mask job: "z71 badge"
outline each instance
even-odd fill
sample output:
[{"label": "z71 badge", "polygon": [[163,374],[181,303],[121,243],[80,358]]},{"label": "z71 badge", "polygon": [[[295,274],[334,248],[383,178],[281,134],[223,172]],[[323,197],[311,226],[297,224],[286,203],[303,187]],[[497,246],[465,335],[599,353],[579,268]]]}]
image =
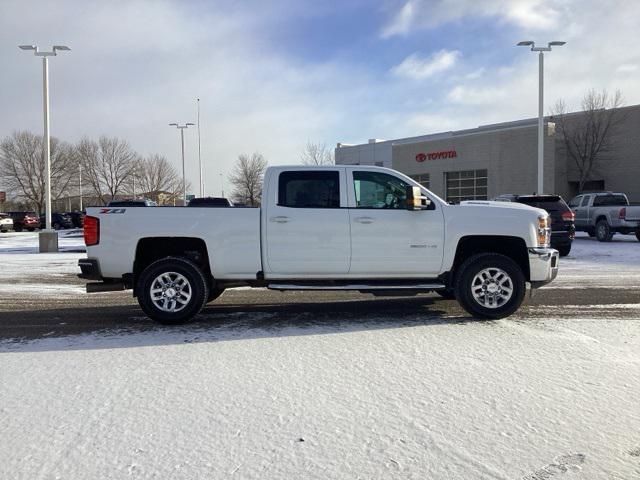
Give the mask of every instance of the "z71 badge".
[{"label": "z71 badge", "polygon": [[124,208],[102,208],[99,213],[102,214],[121,214],[125,213],[126,209]]}]

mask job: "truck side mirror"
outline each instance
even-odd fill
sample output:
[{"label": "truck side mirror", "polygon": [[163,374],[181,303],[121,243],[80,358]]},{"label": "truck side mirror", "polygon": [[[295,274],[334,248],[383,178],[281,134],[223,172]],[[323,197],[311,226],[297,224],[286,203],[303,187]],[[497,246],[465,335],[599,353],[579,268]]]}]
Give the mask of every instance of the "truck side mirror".
[{"label": "truck side mirror", "polygon": [[416,186],[406,186],[406,201],[407,209],[412,211],[429,209],[431,205],[431,200],[425,196],[423,196],[420,188]]}]

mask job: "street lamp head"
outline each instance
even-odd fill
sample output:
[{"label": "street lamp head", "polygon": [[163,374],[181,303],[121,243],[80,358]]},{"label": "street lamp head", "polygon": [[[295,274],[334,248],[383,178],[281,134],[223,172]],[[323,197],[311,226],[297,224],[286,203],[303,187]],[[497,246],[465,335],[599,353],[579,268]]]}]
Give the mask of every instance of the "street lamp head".
[{"label": "street lamp head", "polygon": [[184,125],[189,126],[193,126],[196,124],[192,123],[187,123]]},{"label": "street lamp head", "polygon": [[517,43],[517,46],[533,46],[535,45],[533,41],[521,41]]},{"label": "street lamp head", "polygon": [[562,41],[551,41],[553,42],[549,42],[548,45],[549,47],[554,46],[562,46],[566,44],[566,42]]},{"label": "street lamp head", "polygon": [[34,45],[20,45],[19,48],[23,50],[37,50],[37,47]]},{"label": "street lamp head", "polygon": [[53,46],[53,51],[55,52],[59,50],[60,51],[68,51],[72,50],[67,46],[61,45],[57,45]]},{"label": "street lamp head", "polygon": [[178,124],[176,123],[170,123],[169,126],[176,126],[177,128]]}]

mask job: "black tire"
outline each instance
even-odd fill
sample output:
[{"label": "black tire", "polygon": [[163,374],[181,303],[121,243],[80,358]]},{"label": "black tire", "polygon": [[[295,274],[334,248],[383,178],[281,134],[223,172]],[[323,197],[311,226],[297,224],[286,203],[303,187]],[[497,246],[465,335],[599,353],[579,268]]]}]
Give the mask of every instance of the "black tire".
[{"label": "black tire", "polygon": [[208,296],[206,304],[207,303],[209,303],[217,299],[224,291],[224,289],[211,289]]},{"label": "black tire", "polygon": [[22,227],[20,226],[14,226],[14,231],[16,232],[20,232],[22,231]]},{"label": "black tire", "polygon": [[[455,287],[456,297],[463,308],[475,318],[496,319],[507,317],[517,311],[524,299],[526,290],[525,277],[520,267],[510,258],[501,254],[487,253],[481,253],[468,258],[461,266],[456,277]],[[499,304],[494,307],[486,306],[474,297],[472,290],[475,279],[485,270],[494,271],[494,276],[498,279],[502,279],[504,288],[509,286],[512,290],[511,295],[507,299],[501,298],[493,301]],[[494,288],[499,289],[495,293],[496,297],[502,293],[506,294],[504,290],[499,290],[500,286],[496,283]],[[486,293],[484,303],[489,302],[490,293]],[[481,288],[486,289],[483,284],[475,284],[475,288]],[[502,274],[509,278],[505,280]],[[502,270],[501,274],[495,270]]]},{"label": "black tire", "polygon": [[27,228],[28,231],[31,232],[35,231],[35,228]]},{"label": "black tire", "polygon": [[598,241],[603,242],[608,242],[612,240],[613,234],[606,220],[599,220],[596,225],[596,237]]},{"label": "black tire", "polygon": [[635,235],[638,241],[640,241],[640,228],[636,230]]},{"label": "black tire", "polygon": [[455,299],[456,298],[454,289],[444,289],[442,290],[435,290],[435,291],[438,295],[444,299],[451,300]]},{"label": "black tire", "polygon": [[595,231],[592,229],[590,229],[586,231],[589,237],[595,237]]},{"label": "black tire", "polygon": [[[144,269],[139,278],[137,285],[137,297],[141,308],[148,317],[162,324],[182,324],[190,320],[200,312],[209,297],[209,290],[208,283],[202,270],[190,260],[182,257],[167,257],[154,262]],[[153,301],[151,291],[152,285],[158,287],[157,280],[163,273],[181,275],[188,285],[190,297],[186,303],[176,311],[165,311]],[[163,298],[164,304],[171,308],[171,301],[175,308],[179,303],[169,298]],[[178,292],[173,292],[175,298],[180,296],[178,288]],[[174,279],[170,277],[164,277],[173,283]],[[170,289],[174,290],[174,284],[170,283]]]},{"label": "black tire", "polygon": [[60,224],[56,222],[55,221],[52,225],[52,228],[55,230],[60,230],[61,228]]},{"label": "black tire", "polygon": [[570,244],[566,245],[565,245],[558,247],[559,255],[562,257],[569,255],[572,245]]}]

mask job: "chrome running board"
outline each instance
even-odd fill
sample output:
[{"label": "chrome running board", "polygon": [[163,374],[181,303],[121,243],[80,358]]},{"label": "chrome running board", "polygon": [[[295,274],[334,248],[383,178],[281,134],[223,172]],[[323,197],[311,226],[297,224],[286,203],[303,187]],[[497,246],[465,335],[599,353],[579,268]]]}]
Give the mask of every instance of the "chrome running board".
[{"label": "chrome running board", "polygon": [[345,284],[341,285],[321,284],[288,284],[270,283],[266,287],[273,290],[360,290],[358,291],[367,290],[437,290],[446,288],[445,284],[433,283],[403,284],[391,284],[387,285],[381,284]]}]

